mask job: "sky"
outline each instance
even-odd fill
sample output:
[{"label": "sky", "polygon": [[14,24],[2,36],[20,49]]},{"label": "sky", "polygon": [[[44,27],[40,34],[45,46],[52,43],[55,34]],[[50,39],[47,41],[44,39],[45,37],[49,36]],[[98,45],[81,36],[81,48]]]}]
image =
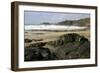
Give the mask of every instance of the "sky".
[{"label": "sky", "polygon": [[40,24],[44,22],[55,23],[66,20],[78,20],[83,18],[87,18],[90,17],[90,14],[82,13],[69,13],[65,12],[67,13],[55,12],[47,12],[33,11],[24,11],[24,23],[27,24]]}]

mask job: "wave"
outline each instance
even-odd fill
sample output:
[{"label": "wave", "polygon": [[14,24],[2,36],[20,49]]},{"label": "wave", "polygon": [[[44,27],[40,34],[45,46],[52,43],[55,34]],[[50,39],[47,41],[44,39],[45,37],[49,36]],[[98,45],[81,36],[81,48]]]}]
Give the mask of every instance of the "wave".
[{"label": "wave", "polygon": [[87,27],[77,26],[72,26],[60,25],[25,25],[25,30],[80,30],[88,28]]}]

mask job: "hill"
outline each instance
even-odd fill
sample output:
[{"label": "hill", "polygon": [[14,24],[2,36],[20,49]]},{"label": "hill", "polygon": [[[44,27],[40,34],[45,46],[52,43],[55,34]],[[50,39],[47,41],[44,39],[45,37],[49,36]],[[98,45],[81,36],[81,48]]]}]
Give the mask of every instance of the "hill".
[{"label": "hill", "polygon": [[64,25],[73,26],[71,25],[76,26],[85,26],[89,27],[90,25],[90,18],[83,18],[85,19],[73,20],[65,20],[57,23],[56,25]]}]

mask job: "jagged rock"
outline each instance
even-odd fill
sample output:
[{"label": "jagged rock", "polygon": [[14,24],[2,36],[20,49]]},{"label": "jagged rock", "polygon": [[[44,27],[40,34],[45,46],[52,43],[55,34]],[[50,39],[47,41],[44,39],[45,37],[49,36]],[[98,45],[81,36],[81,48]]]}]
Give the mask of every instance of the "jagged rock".
[{"label": "jagged rock", "polygon": [[48,42],[39,42],[30,44],[28,47],[25,47],[25,52],[24,57],[25,55],[24,60],[27,61],[35,61],[50,60],[58,60],[73,59],[77,59],[90,58],[90,41],[86,38],[85,37],[75,33],[71,33],[69,34],[65,34],[61,36],[56,40]]},{"label": "jagged rock", "polygon": [[24,60],[27,61],[38,61],[41,60],[39,61],[44,60],[52,60],[56,59],[56,56],[52,53],[50,52],[48,48],[40,47],[33,47],[29,48],[26,48],[25,51]]},{"label": "jagged rock", "polygon": [[71,33],[69,34],[65,34],[61,36],[60,37],[60,38],[54,41],[49,42],[49,43],[47,44],[51,46],[55,48],[52,48],[57,50],[53,51],[59,59],[70,59],[85,58],[89,58],[90,56],[90,41],[86,38],[85,37],[75,33]]},{"label": "jagged rock", "polygon": [[29,43],[33,41],[30,39],[26,39],[28,38],[24,39],[25,43]]}]

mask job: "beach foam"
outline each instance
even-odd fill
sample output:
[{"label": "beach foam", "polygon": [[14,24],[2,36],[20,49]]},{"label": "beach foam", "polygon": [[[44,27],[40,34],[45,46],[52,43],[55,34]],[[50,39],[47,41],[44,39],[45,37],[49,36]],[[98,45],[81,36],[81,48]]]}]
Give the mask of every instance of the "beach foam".
[{"label": "beach foam", "polygon": [[25,25],[25,30],[77,30],[86,29],[86,27],[76,26],[72,26],[60,25]]}]

